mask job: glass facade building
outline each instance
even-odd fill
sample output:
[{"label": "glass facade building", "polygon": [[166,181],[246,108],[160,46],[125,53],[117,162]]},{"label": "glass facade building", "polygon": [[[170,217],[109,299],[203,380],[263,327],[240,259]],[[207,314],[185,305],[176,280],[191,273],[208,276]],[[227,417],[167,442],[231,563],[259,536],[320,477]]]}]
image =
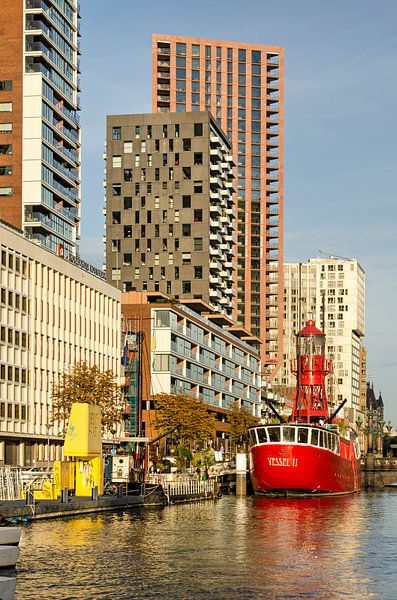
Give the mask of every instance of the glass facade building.
[{"label": "glass facade building", "polygon": [[[79,237],[80,209],[80,133],[79,114],[79,5],[76,0],[5,0],[2,4],[10,29],[0,31],[0,51],[5,58],[0,67],[0,104],[8,102],[7,114],[0,113],[0,126],[9,126],[1,140],[7,147],[6,157],[0,151],[0,208],[3,219],[23,230],[27,237],[62,256],[76,255],[76,243]],[[1,177],[2,166],[8,168]]]}]

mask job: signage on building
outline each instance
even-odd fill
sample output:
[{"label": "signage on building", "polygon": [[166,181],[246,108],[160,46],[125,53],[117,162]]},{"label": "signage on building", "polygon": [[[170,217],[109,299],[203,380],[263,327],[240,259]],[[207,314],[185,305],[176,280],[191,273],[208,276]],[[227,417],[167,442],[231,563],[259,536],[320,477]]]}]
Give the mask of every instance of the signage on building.
[{"label": "signage on building", "polygon": [[67,260],[76,266],[89,273],[105,281],[106,281],[106,275],[104,272],[85,261],[78,255],[74,256],[69,254]]}]

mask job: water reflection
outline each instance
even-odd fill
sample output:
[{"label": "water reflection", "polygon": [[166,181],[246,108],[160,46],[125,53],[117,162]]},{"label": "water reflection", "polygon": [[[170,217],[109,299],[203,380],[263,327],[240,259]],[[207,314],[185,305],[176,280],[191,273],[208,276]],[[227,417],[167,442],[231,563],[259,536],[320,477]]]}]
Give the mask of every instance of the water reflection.
[{"label": "water reflection", "polygon": [[160,510],[146,510],[67,518],[63,520],[36,522],[24,530],[18,567],[18,583],[15,598],[83,599],[200,599],[333,598],[394,598],[395,577],[394,573],[397,554],[397,494],[384,492],[372,495],[364,494],[335,498],[301,499],[244,499],[225,497],[219,501],[168,507]]}]

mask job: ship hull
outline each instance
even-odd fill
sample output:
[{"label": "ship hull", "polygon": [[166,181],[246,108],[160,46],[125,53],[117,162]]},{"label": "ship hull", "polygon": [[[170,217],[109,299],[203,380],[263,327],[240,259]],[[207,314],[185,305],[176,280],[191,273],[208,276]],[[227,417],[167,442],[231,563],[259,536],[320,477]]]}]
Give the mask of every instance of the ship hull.
[{"label": "ship hull", "polygon": [[309,496],[349,494],[359,491],[361,486],[361,477],[360,458],[355,455],[352,442],[341,439],[342,456],[324,448],[295,444],[259,444],[250,448],[250,475],[255,494],[260,495],[283,496]]}]

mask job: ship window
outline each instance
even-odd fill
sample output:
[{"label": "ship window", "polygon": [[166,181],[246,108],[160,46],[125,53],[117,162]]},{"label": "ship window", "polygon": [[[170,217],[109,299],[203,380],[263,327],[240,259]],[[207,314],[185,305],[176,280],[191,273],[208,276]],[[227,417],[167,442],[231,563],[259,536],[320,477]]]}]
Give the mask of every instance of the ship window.
[{"label": "ship window", "polygon": [[270,427],[272,428],[268,428],[269,441],[272,442],[280,442],[280,428],[278,427]]},{"label": "ship window", "polygon": [[312,429],[311,432],[311,444],[314,445],[318,445],[319,437],[319,431],[315,429]]},{"label": "ship window", "polygon": [[256,433],[256,431],[254,430],[250,430],[249,433],[249,441],[251,446],[253,446],[257,444]]},{"label": "ship window", "polygon": [[284,427],[283,430],[283,441],[286,442],[295,442],[295,428],[293,427]]},{"label": "ship window", "polygon": [[298,443],[307,443],[308,441],[308,429],[306,428],[298,428]]},{"label": "ship window", "polygon": [[261,428],[256,430],[257,431],[258,441],[260,443],[267,443],[268,441],[267,433],[265,428]]},{"label": "ship window", "polygon": [[324,447],[324,433],[323,431],[319,431],[319,443],[318,445],[322,447]]}]

